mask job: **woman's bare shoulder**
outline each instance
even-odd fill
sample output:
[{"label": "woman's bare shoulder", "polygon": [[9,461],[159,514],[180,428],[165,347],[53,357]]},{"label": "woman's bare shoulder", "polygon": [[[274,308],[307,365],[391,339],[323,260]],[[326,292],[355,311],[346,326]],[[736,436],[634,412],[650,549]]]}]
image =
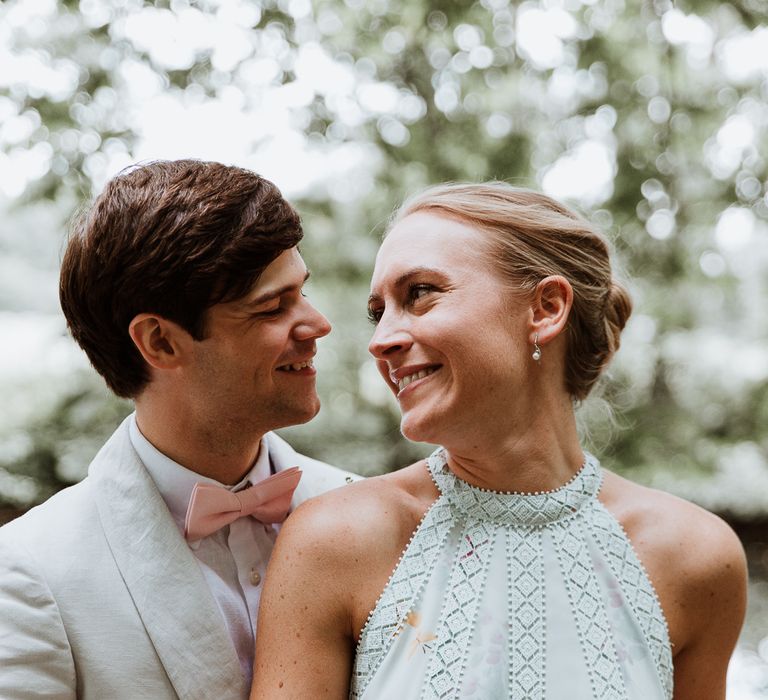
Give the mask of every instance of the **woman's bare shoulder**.
[{"label": "woman's bare shoulder", "polygon": [[282,528],[280,540],[302,541],[327,557],[353,558],[360,553],[369,551],[372,544],[386,549],[387,543],[399,543],[405,535],[410,535],[437,494],[423,460],[392,473],[355,482],[308,500],[300,505],[288,518]]},{"label": "woman's bare shoulder", "polygon": [[607,471],[599,499],[620,522],[633,542],[638,546],[653,550],[655,554],[664,555],[675,554],[675,560],[683,564],[700,567],[705,571],[728,556],[739,558],[744,556],[740,541],[732,529],[723,519],[699,506],[669,493],[643,486]]},{"label": "woman's bare shoulder", "polygon": [[692,503],[668,493],[640,485],[607,471],[600,497],[602,502],[624,528],[658,593],[669,622],[671,635],[679,648],[696,635],[699,624],[719,619],[721,612],[726,612],[737,630],[743,615],[746,580],[746,561],[742,545],[732,528],[718,516]]}]

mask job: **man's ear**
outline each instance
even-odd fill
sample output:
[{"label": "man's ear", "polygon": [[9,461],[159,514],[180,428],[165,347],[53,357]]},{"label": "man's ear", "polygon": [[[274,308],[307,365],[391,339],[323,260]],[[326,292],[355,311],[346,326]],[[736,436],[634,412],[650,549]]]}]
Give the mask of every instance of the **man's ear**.
[{"label": "man's ear", "polygon": [[182,365],[185,359],[185,351],[192,337],[185,330],[175,323],[155,314],[141,313],[132,319],[129,325],[129,333],[131,338],[147,364],[156,369],[164,370],[175,369]]},{"label": "man's ear", "polygon": [[537,284],[532,305],[531,337],[528,342],[534,343],[536,335],[538,344],[544,344],[553,340],[565,329],[573,302],[573,291],[571,285],[565,277],[554,275],[543,279]]}]

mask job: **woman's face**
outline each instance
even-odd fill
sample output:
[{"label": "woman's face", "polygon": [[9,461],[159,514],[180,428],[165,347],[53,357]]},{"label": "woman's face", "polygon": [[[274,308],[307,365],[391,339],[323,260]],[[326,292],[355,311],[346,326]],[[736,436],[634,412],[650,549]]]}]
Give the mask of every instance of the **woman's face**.
[{"label": "woman's face", "polygon": [[383,377],[397,397],[402,413],[401,432],[411,440],[441,444],[467,440],[496,430],[505,431],[531,391],[527,365],[532,362],[528,340],[531,308],[504,283],[490,266],[485,248],[488,235],[458,220],[431,213],[417,212],[401,220],[389,233],[377,255],[368,308],[376,327],[369,348]]}]

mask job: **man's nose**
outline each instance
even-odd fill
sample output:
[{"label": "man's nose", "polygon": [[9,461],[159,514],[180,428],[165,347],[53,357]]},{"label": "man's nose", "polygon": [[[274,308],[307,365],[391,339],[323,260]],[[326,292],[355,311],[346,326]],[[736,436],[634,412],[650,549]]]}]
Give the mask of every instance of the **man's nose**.
[{"label": "man's nose", "polygon": [[305,312],[300,322],[296,327],[295,332],[297,339],[302,340],[316,339],[328,335],[332,328],[330,323],[327,318],[306,299],[304,300]]}]

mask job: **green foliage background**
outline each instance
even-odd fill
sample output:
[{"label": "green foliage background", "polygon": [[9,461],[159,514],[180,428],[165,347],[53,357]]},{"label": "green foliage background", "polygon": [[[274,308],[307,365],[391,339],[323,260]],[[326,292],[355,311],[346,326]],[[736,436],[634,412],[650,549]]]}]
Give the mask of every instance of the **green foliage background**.
[{"label": "green foliage background", "polygon": [[[728,40],[766,31],[768,12],[760,0],[678,2],[627,0],[458,1],[452,0],[273,0],[248,4],[250,52],[228,70],[218,68],[210,50],[200,50],[183,65],[169,65],[121,29],[130,18],[149,11],[167,19],[194,11],[205,17],[243,6],[237,3],[121,0],[47,3],[43,22],[31,12],[29,22],[10,21],[29,1],[7,0],[0,8],[4,56],[40,62],[72,77],[68,90],[47,91],[9,73],[0,79],[0,114],[6,122],[20,116],[32,125],[22,136],[0,137],[0,157],[8,160],[42,147],[47,165],[27,181],[19,196],[0,198],[0,273],[0,321],[9,323],[14,313],[54,308],[50,292],[41,303],[34,294],[36,274],[50,286],[70,215],[102,182],[109,156],[132,157],[137,140],[128,65],[151,73],[169,96],[214,102],[236,92],[252,108],[259,98],[247,69],[256,58],[272,57],[277,65],[271,84],[291,85],[301,47],[313,43],[360,86],[389,86],[400,96],[392,106],[373,110],[355,86],[343,94],[321,87],[292,115],[310,147],[333,158],[334,149],[353,143],[368,148],[370,185],[356,197],[334,194],[333,181],[311,188],[296,201],[308,231],[303,253],[314,271],[310,294],[335,325],[335,333],[321,344],[319,385],[325,408],[314,422],[284,433],[307,453],[368,475],[392,469],[427,451],[400,438],[396,406],[379,385],[365,348],[370,334],[364,310],[371,267],[384,222],[400,199],[422,186],[440,181],[500,179],[538,188],[552,165],[590,140],[602,143],[614,161],[613,178],[601,195],[571,201],[608,233],[631,283],[637,310],[603,390],[614,416],[598,400],[581,407],[586,440],[610,467],[692,498],[713,509],[749,518],[768,514],[768,313],[768,213],[766,152],[768,77],[766,61],[735,76],[723,62]],[[64,375],[5,378],[6,408],[0,428],[0,505],[24,508],[83,476],[91,457],[130,405],[111,398],[90,370],[76,365]],[[565,22],[557,64],[534,60],[520,34],[523,14],[534,11],[545,21]],[[665,24],[673,13],[698,19],[706,28],[704,43],[671,39]],[[720,216],[734,207],[749,230],[733,246],[716,232]],[[752,130],[732,147],[722,137],[724,128]]]}]

